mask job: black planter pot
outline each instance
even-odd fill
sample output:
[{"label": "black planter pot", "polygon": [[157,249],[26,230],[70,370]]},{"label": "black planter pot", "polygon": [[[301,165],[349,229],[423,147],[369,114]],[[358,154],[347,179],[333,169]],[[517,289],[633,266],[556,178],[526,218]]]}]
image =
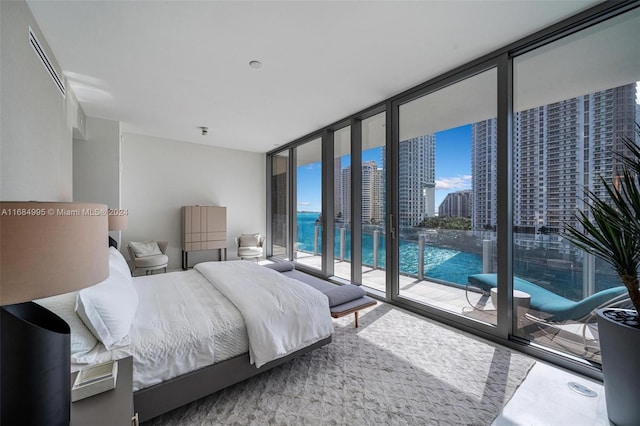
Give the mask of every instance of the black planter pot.
[{"label": "black planter pot", "polygon": [[[640,375],[638,371],[638,365],[640,350],[640,328],[638,324],[640,319],[635,311],[630,310],[605,308],[597,311],[597,320],[602,360],[602,368],[606,399],[607,412],[610,421],[619,426],[638,425],[640,420],[640,403],[638,398],[640,394]],[[615,317],[626,317],[626,324]]]}]

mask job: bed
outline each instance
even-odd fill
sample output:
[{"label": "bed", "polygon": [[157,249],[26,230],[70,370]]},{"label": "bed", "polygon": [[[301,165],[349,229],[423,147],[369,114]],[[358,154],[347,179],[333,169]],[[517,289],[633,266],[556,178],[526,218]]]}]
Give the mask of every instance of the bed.
[{"label": "bed", "polygon": [[134,365],[133,387],[135,408],[142,422],[281,364],[295,357],[331,342],[333,330],[327,297],[309,286],[251,262],[240,261],[200,263],[192,270],[132,278],[125,260],[117,250],[110,248],[110,277],[104,282],[76,292],[36,301],[59,315],[70,325],[72,370],[108,360],[132,356]]}]

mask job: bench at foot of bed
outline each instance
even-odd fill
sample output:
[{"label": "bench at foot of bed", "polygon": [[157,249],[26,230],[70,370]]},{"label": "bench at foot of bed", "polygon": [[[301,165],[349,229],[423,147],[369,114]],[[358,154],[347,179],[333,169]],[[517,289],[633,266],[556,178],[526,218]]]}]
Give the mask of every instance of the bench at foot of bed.
[{"label": "bench at foot of bed", "polygon": [[333,318],[341,318],[353,313],[355,316],[355,327],[359,327],[359,311],[365,308],[376,305],[377,301],[365,295],[367,293],[359,286],[349,284],[345,285],[336,285],[314,276],[295,270],[293,262],[280,262],[278,263],[263,265],[268,268],[273,269],[291,278],[295,279],[313,287],[326,295],[329,299],[330,312]]}]

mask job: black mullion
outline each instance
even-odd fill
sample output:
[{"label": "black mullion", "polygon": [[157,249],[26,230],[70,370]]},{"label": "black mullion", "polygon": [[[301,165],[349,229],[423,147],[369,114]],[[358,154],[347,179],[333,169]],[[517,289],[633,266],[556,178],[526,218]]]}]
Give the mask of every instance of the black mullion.
[{"label": "black mullion", "polygon": [[326,129],[322,136],[322,194],[322,274],[327,277],[334,275],[334,207],[335,203],[334,196],[334,163],[333,159],[334,155],[334,132]]},{"label": "black mullion", "polygon": [[362,123],[360,119],[352,118],[351,123],[351,206],[351,282],[358,285],[362,284],[362,183]]}]

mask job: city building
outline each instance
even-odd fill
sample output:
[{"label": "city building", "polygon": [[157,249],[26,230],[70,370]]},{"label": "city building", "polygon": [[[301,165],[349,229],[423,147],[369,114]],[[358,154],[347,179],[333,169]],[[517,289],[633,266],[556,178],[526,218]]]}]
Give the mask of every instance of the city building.
[{"label": "city building", "polygon": [[428,134],[399,142],[399,163],[404,165],[399,171],[399,228],[418,226],[425,217],[433,217],[435,213],[435,150],[436,138],[434,134]]},{"label": "city building", "polygon": [[[362,164],[362,223],[378,223],[382,220],[383,202],[382,169],[378,169],[376,161],[367,161]],[[334,171],[335,211],[336,222],[350,223],[351,214],[351,165],[342,169],[338,158],[334,163]]]},{"label": "city building", "polygon": [[[519,234],[538,235],[538,239],[559,243],[560,239],[558,235],[566,222],[571,222],[577,209],[584,209],[584,190],[588,189],[600,196],[605,196],[600,177],[610,181],[616,176],[617,162],[613,151],[622,149],[621,137],[634,138],[635,104],[635,83],[616,87],[514,113],[513,155],[514,159],[513,190],[514,201],[513,206],[514,230]],[[496,223],[496,119],[492,119],[472,124],[472,186],[473,190],[472,225],[474,230],[492,229]]]},{"label": "city building", "polygon": [[461,217],[470,218],[472,214],[472,190],[461,190],[463,191],[458,191],[447,194],[447,195],[438,208],[438,215],[441,217]]}]

